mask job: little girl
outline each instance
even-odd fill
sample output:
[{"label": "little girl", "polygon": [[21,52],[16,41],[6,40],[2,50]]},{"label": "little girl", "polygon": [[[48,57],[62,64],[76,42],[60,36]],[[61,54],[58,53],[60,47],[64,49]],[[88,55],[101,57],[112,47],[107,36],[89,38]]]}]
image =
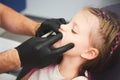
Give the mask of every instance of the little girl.
[{"label": "little girl", "polygon": [[109,15],[103,11],[97,8],[84,8],[84,9],[77,13],[71,20],[68,24],[61,25],[59,31],[63,36],[61,40],[54,44],[54,47],[59,47],[65,45],[69,43],[74,43],[74,48],[64,53],[60,62],[55,65],[51,65],[42,69],[34,69],[29,72],[22,80],[91,80],[90,76],[90,72],[98,70],[104,66],[111,57],[111,56],[116,48],[117,48],[120,42],[120,32],[119,22],[114,18]]}]

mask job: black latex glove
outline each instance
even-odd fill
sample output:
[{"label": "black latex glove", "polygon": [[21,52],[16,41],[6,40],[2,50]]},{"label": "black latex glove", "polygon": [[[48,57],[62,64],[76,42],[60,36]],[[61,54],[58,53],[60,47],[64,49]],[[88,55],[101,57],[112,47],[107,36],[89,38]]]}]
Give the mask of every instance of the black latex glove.
[{"label": "black latex glove", "polygon": [[38,29],[36,33],[36,36],[39,37],[40,37],[45,34],[51,31],[56,32],[57,33],[59,28],[61,24],[66,24],[66,22],[64,18],[59,18],[57,19],[48,19],[44,21]]},{"label": "black latex glove", "polygon": [[55,35],[57,36],[52,36],[45,38],[37,37],[33,37],[26,41],[15,49],[19,50],[18,51],[21,62],[21,66],[32,67],[37,67],[42,68],[47,66],[55,62],[57,58],[61,56],[64,52],[70,49],[74,46],[72,43],[66,45],[60,48],[53,48],[52,45],[53,44],[57,41],[62,38],[62,34],[58,33],[60,34]]}]

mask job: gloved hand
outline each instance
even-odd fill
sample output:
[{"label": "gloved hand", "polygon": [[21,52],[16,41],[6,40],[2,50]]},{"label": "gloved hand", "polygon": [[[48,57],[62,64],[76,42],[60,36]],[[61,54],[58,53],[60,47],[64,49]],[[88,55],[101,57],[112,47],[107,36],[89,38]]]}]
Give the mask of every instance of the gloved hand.
[{"label": "gloved hand", "polygon": [[57,58],[61,56],[64,52],[72,48],[74,45],[71,43],[59,48],[53,48],[52,45],[53,44],[57,41],[61,39],[62,38],[62,34],[60,33],[55,36],[52,36],[44,38],[38,37],[33,37],[26,41],[24,43],[17,47],[16,48],[18,52],[21,62],[21,66],[24,67],[22,66],[31,67],[37,67],[42,68],[47,66],[55,62]]},{"label": "gloved hand", "polygon": [[66,24],[66,20],[65,22],[64,18],[59,18],[57,19],[48,19],[43,22],[36,32],[36,36],[39,37],[40,37],[45,34],[51,31],[56,32],[57,33],[59,28],[61,24]]}]

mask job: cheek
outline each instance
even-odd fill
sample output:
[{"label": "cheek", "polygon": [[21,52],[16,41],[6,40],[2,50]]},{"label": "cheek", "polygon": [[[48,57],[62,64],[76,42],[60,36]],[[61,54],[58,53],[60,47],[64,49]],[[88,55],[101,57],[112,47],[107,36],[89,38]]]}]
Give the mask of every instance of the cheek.
[{"label": "cheek", "polygon": [[[80,56],[82,52],[83,54],[84,50],[86,50],[87,45],[86,47],[86,41],[81,39],[77,37],[74,37],[74,40],[72,37],[71,42],[75,43],[74,44],[74,48],[71,49],[66,52],[65,51],[65,55],[78,56]],[[69,41],[68,39],[67,41]]]},{"label": "cheek", "polygon": [[74,48],[72,48],[69,52],[69,54],[78,55],[80,54],[81,46],[79,41],[77,40],[79,39],[75,40],[76,39],[72,40],[74,43]]},{"label": "cheek", "polygon": [[74,44],[74,48],[73,48],[69,50],[64,53],[66,55],[76,56],[80,55],[81,51],[82,51],[82,47],[80,46],[83,46],[83,42],[81,42],[81,40],[79,36],[77,36],[70,34],[63,34],[63,38],[55,43],[54,45],[53,43],[53,47],[58,48],[70,43],[73,43]]},{"label": "cheek", "polygon": [[[78,56],[79,56],[81,52],[81,48],[83,48],[81,46],[80,39],[76,37],[75,37],[71,39],[71,42],[74,43],[74,48],[71,49],[66,52],[65,51],[65,55]],[[69,41],[68,39],[67,41]]]}]

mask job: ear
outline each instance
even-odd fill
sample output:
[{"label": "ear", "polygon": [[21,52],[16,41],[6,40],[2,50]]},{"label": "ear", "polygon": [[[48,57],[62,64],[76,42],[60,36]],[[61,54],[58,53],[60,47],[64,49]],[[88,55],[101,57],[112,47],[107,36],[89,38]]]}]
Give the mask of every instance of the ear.
[{"label": "ear", "polygon": [[83,58],[89,60],[93,59],[97,57],[99,53],[98,49],[94,48],[90,48],[90,49],[85,51],[85,53],[82,53],[81,56]]}]

